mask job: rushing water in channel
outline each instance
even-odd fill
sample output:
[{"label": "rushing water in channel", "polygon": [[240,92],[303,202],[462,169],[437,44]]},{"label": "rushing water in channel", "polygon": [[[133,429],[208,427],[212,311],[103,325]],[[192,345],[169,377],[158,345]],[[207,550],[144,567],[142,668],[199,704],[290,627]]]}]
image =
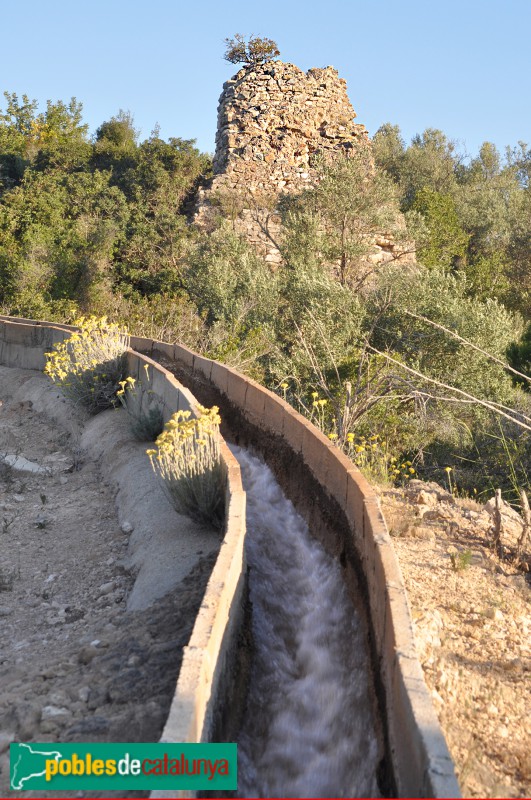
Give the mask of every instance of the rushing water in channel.
[{"label": "rushing water in channel", "polygon": [[371,701],[370,666],[361,624],[345,588],[338,565],[310,535],[307,525],[284,495],[268,467],[245,450],[234,446],[233,451],[241,466],[244,486],[247,493],[247,557],[250,568],[250,596],[252,603],[252,627],[255,646],[246,716],[238,739],[238,795],[243,797],[380,797],[376,780],[378,747]]}]

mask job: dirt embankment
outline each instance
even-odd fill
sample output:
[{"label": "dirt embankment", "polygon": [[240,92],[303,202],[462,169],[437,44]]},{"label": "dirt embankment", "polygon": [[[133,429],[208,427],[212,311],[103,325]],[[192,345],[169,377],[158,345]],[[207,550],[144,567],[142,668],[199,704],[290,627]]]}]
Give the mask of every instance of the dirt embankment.
[{"label": "dirt embankment", "polygon": [[[435,484],[412,481],[406,489],[381,490],[381,502],[403,573],[413,617],[417,647],[426,680],[455,764],[462,793],[466,797],[531,797],[531,626],[529,576],[495,555],[492,548],[492,504],[482,506],[472,500],[460,500]],[[506,544],[514,544],[523,529],[517,515],[507,506],[502,514]]]}]

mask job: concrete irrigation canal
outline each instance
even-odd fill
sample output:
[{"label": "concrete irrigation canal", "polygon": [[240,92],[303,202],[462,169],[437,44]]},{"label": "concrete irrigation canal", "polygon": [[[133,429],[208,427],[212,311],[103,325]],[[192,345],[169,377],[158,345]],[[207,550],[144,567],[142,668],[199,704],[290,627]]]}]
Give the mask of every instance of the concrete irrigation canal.
[{"label": "concrete irrigation canal", "polygon": [[[180,534],[180,524],[169,537],[160,525],[155,539],[167,555],[148,559],[150,521],[166,515],[163,495],[157,495],[157,509],[142,513],[138,500],[147,496],[143,466],[132,472],[110,427],[112,411],[89,423],[81,439],[100,462],[116,493],[118,524],[130,535],[120,562],[133,565],[122,581],[107,581],[115,595],[116,610],[102,614],[113,639],[128,635],[127,664],[111,647],[103,659],[96,643],[88,642],[83,677],[90,681],[90,663],[126,671],[132,695],[148,686],[151,652],[131,640],[131,614],[137,614],[135,630],[149,624],[150,618],[193,586],[203,595],[198,610],[195,594],[190,605],[194,617],[185,634],[177,613],[173,618],[179,630],[165,632],[150,650],[165,655],[163,668],[174,688],[163,703],[160,697],[149,699],[155,736],[166,742],[239,742],[239,796],[341,797],[378,796],[459,797],[452,761],[429,697],[415,651],[411,621],[401,575],[376,497],[357,469],[327,439],[280,398],[228,367],[199,356],[181,346],[132,337],[126,368],[141,390],[160,400],[167,418],[179,408],[195,412],[198,404],[219,405],[223,422],[222,465],[226,481],[226,521],[223,538],[212,551],[204,532]],[[45,352],[71,334],[67,326],[0,317],[0,364],[20,370],[43,370]],[[122,723],[112,721],[112,691],[94,711],[94,704],[73,703],[85,741],[114,741]],[[103,711],[110,721],[106,729],[91,735],[91,716],[101,721]],[[61,741],[62,729],[52,719],[48,741]],[[95,609],[107,607],[107,601],[96,598]],[[30,459],[31,453],[17,452],[15,456]],[[117,559],[112,554],[105,563],[112,566]],[[162,682],[160,658],[157,675]]]},{"label": "concrete irrigation canal", "polygon": [[308,526],[283,494],[270,469],[259,460],[240,448],[233,449],[242,469],[243,484],[247,495],[247,551],[254,649],[245,717],[239,735],[239,778],[238,795],[242,797],[375,797],[380,795],[377,785],[377,766],[382,755],[376,731],[375,701],[366,636],[366,624],[352,604],[342,581],[339,565],[309,533]]}]

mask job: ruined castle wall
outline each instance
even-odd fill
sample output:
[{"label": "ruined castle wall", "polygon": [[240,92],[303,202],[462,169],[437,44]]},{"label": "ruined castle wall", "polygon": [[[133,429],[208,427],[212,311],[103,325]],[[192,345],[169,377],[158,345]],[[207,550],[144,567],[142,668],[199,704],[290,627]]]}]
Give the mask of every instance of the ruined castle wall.
[{"label": "ruined castle wall", "polygon": [[349,151],[358,146],[369,147],[368,134],[364,126],[354,123],[355,113],[347,95],[346,83],[333,67],[310,69],[306,74],[295,65],[277,61],[243,68],[224,85],[218,108],[218,121],[214,162],[214,178],[209,188],[199,193],[196,223],[207,228],[218,203],[222,201],[224,215],[234,217],[236,230],[242,233],[269,262],[277,263],[281,260],[277,245],[280,234],[280,221],[275,209],[279,195],[298,192],[312,183],[316,175],[313,165],[318,156],[327,152]]},{"label": "ruined castle wall", "polygon": [[349,150],[361,144],[368,145],[367,129],[353,122],[356,115],[347,95],[346,83],[331,66],[321,69],[314,68],[305,73],[293,65],[280,62],[271,62],[251,68],[244,68],[231,80],[225,82],[219,105],[214,173],[224,175],[223,184],[234,187],[244,187],[249,190],[263,189],[290,192],[302,189],[312,178],[312,161],[317,154],[329,151]]},{"label": "ruined castle wall", "polygon": [[[216,207],[221,206],[223,215],[232,219],[235,227],[272,266],[281,262],[281,257],[277,246],[281,235],[280,219],[277,210],[278,199],[284,194],[295,194],[312,185],[317,179],[316,162],[319,156],[341,153],[349,154],[363,147],[370,153],[370,142],[365,127],[354,122],[356,115],[348,97],[346,82],[333,67],[314,68],[305,73],[293,64],[276,61],[243,67],[233,78],[224,84],[218,107],[218,121],[214,162],[214,177],[209,187],[199,192],[196,224],[208,228],[217,212]],[[396,257],[393,241],[383,233],[374,244],[377,252],[368,259],[389,260]]]}]

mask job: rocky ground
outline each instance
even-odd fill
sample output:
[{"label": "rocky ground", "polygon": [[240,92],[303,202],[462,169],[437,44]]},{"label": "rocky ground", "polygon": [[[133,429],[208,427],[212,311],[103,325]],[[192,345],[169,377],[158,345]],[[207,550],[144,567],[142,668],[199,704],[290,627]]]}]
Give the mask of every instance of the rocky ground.
[{"label": "rocky ground", "polygon": [[[381,502],[405,580],[414,622],[416,641],[426,680],[455,764],[463,797],[531,797],[531,661],[530,632],[531,627],[529,573],[513,566],[509,558],[498,558],[491,547],[494,502],[482,506],[471,500],[458,500],[438,485],[413,480],[406,489],[381,489]],[[502,540],[509,554],[522,530],[521,517],[504,505],[502,516]],[[523,561],[530,559],[529,549]]]},{"label": "rocky ground", "polygon": [[[113,489],[103,481],[99,464],[78,448],[79,434],[87,419],[69,404],[65,404],[65,426],[34,408],[31,400],[22,400],[27,380],[45,380],[0,367],[0,797],[9,796],[9,742],[14,741],[155,741],[160,737],[179,672],[183,647],[188,641],[215,555],[204,556],[180,585],[144,610],[126,611],[126,601],[135,579],[126,556],[134,524],[119,524]],[[15,796],[32,796],[29,791]]]}]

